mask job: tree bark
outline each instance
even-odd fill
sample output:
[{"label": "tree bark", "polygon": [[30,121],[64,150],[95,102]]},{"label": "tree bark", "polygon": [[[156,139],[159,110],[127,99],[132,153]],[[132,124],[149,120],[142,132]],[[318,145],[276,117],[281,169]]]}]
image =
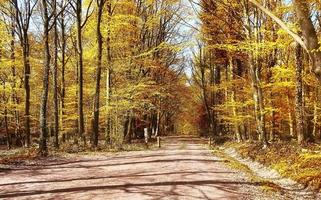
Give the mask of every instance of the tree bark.
[{"label": "tree bark", "polygon": [[58,38],[57,15],[57,1],[55,0],[53,2],[54,15],[55,19],[54,24],[54,56],[53,75],[53,90],[54,110],[54,147],[58,149],[59,147],[59,138],[58,140],[59,134],[59,108],[58,89]]},{"label": "tree bark", "polygon": [[77,52],[78,72],[78,136],[85,141],[84,136],[84,121],[83,100],[83,56],[82,35],[82,0],[77,0],[76,3],[76,15],[77,21],[76,19],[77,33]]},{"label": "tree bark", "polygon": [[111,89],[112,79],[112,66],[111,37],[111,29],[110,31],[112,12],[112,7],[111,0],[106,0],[107,10],[107,35],[106,40],[107,58],[106,77],[106,121],[105,140],[106,144],[110,144],[111,142],[111,137],[110,137],[112,129],[111,116],[109,109],[110,104],[111,100],[112,88]]},{"label": "tree bark", "polygon": [[102,40],[101,27],[101,23],[103,11],[103,7],[105,2],[105,0],[97,0],[97,9],[98,7],[97,16],[96,28],[97,46],[98,44],[97,51],[97,60],[96,79],[96,83],[94,101],[94,114],[93,135],[93,142],[92,146],[97,147],[98,143],[99,133],[99,117],[100,111],[99,113],[100,101],[100,86],[101,78],[102,58],[102,52],[103,48],[102,45],[103,41]]},{"label": "tree bark", "polygon": [[47,156],[48,154],[47,139],[48,135],[47,128],[47,104],[48,100],[49,84],[50,61],[49,37],[49,17],[47,4],[47,0],[42,0],[44,25],[43,29],[44,37],[44,56],[43,77],[43,89],[41,97],[40,114],[40,137],[39,150],[39,154],[43,156]]},{"label": "tree bark", "polygon": [[25,34],[25,41],[23,47],[23,55],[24,75],[24,79],[25,99],[25,112],[24,116],[25,120],[25,127],[26,143],[27,147],[30,147],[31,143],[30,118],[30,80],[29,82],[30,76],[30,71],[29,52],[29,42],[27,34]]},{"label": "tree bark", "polygon": [[306,45],[313,63],[314,68],[314,72],[320,77],[321,73],[321,51],[319,50],[320,46],[316,30],[311,19],[310,12],[309,4],[308,1],[304,0],[294,0],[294,5],[298,21],[299,24],[301,29],[302,35],[304,39],[304,42]]},{"label": "tree bark", "polygon": [[[60,16],[60,23],[61,35],[60,33],[61,39],[61,92],[60,97],[61,105],[60,112],[61,110],[60,117],[60,121],[61,129],[59,129],[63,132],[63,136],[65,134],[64,127],[65,108],[65,100],[66,92],[65,75],[66,57],[66,50],[67,46],[66,37],[66,33],[65,16],[65,12],[63,11],[61,11]],[[63,5],[61,4],[60,8],[62,9]]]},{"label": "tree bark", "polygon": [[[240,131],[240,126],[237,117],[238,117],[237,112],[237,108],[235,104],[236,104],[236,94],[234,86],[232,89],[230,98],[232,106],[232,113],[235,121],[234,122],[235,134],[237,142],[240,143],[242,141],[242,137]],[[229,81],[233,81],[234,79],[234,66],[233,59],[230,55],[229,57],[229,67],[228,71],[229,75]]]},{"label": "tree bark", "polygon": [[303,79],[302,75],[303,71],[302,50],[300,46],[298,45],[297,45],[296,48],[296,95],[295,102],[296,122],[296,130],[298,138],[298,144],[303,145],[305,141],[304,124],[304,119],[303,112],[304,114],[303,99]]}]

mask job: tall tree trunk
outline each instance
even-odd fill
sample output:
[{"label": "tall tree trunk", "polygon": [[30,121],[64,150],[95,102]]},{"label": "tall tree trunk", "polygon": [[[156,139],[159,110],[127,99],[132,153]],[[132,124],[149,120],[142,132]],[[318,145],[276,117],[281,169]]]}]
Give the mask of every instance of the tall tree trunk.
[{"label": "tall tree trunk", "polygon": [[47,104],[48,100],[49,84],[50,61],[49,37],[49,17],[48,13],[47,0],[42,0],[44,25],[43,29],[44,33],[44,56],[43,77],[43,89],[41,97],[40,114],[40,126],[41,130],[40,136],[39,151],[40,155],[45,156],[47,156],[48,153],[47,140],[48,135],[47,130]]},{"label": "tall tree trunk", "polygon": [[267,145],[267,140],[265,126],[265,116],[264,111],[263,98],[262,89],[260,85],[261,84],[258,75],[259,71],[256,66],[253,66],[256,64],[251,64],[251,70],[250,68],[252,80],[253,93],[254,92],[253,96],[255,104],[255,109],[257,125],[257,130],[261,141],[264,147],[265,149]]},{"label": "tall tree trunk", "polygon": [[296,130],[298,138],[298,144],[303,145],[305,141],[304,124],[304,119],[303,112],[304,114],[303,99],[303,79],[302,75],[303,71],[302,50],[302,49],[298,44],[296,47],[296,95],[295,102],[296,122]]},{"label": "tall tree trunk", "polygon": [[31,143],[30,118],[30,85],[29,81],[30,77],[30,71],[29,52],[29,42],[27,34],[25,34],[25,41],[23,47],[23,55],[24,75],[24,79],[25,99],[25,111],[24,115],[25,121],[25,127],[26,143],[27,147],[30,147]]},{"label": "tall tree trunk", "polygon": [[106,0],[107,10],[107,36],[106,40],[107,58],[106,77],[106,123],[105,138],[106,144],[112,143],[111,142],[111,137],[110,137],[112,129],[111,117],[111,113],[109,110],[109,106],[111,101],[111,97],[112,91],[111,92],[112,74],[112,63],[111,44],[111,27],[112,7],[111,0]]},{"label": "tall tree trunk", "polygon": [[102,42],[103,44],[101,31],[100,26],[101,28],[101,21],[103,8],[105,0],[97,0],[97,9],[98,7],[97,16],[96,28],[97,42],[97,46],[98,44],[97,51],[97,60],[96,79],[96,83],[94,101],[94,114],[93,135],[93,142],[92,146],[97,147],[98,143],[99,131],[99,117],[100,111],[99,113],[100,101],[100,86],[101,78],[102,58]]},{"label": "tall tree trunk", "polygon": [[204,50],[201,46],[199,50],[199,55],[200,59],[199,61],[201,77],[201,85],[203,100],[207,116],[208,130],[211,131],[212,129],[212,121],[210,105],[208,101],[207,91],[206,80],[206,72],[205,74],[206,68],[204,58]]},{"label": "tall tree trunk", "polygon": [[[240,131],[240,126],[237,117],[238,117],[237,113],[236,100],[236,94],[234,86],[232,89],[230,98],[232,106],[232,111],[233,117],[235,121],[234,122],[235,134],[237,142],[241,143],[242,139]],[[230,55],[229,58],[229,67],[228,65],[229,80],[230,82],[234,80],[234,66],[233,59]]]},{"label": "tall tree trunk", "polygon": [[84,121],[83,100],[83,56],[82,35],[82,25],[83,27],[82,20],[82,0],[77,0],[76,5],[76,14],[77,22],[76,20],[77,28],[77,52],[78,72],[78,135],[85,143],[84,132]]},{"label": "tall tree trunk", "polygon": [[[3,84],[3,92],[4,90],[3,94],[4,110],[4,120],[5,130],[6,138],[7,148],[10,149],[11,147],[11,138],[8,125],[8,108],[7,110],[8,98],[6,96],[6,83],[4,82],[0,84]],[[0,56],[1,58],[1,54]]]},{"label": "tall tree trunk", "polygon": [[[66,57],[66,50],[67,46],[66,39],[66,35],[65,18],[65,14],[63,10],[60,15],[61,17],[60,25],[61,33],[61,97],[60,95],[61,103],[61,109],[60,120],[61,130],[65,135],[64,126],[65,106],[66,87],[65,80],[65,75]],[[60,7],[62,10],[63,5],[61,5]]]},{"label": "tall tree trunk", "polygon": [[57,15],[57,1],[55,0],[53,2],[54,15],[55,19],[54,24],[54,56],[53,75],[53,90],[54,110],[54,147],[58,149],[59,147],[59,139],[58,141],[59,133],[59,108],[58,89],[58,38]]},{"label": "tall tree trunk", "polygon": [[[12,80],[12,88],[14,88],[14,91],[12,92],[12,96],[11,98],[14,105],[15,103],[14,110],[14,116],[15,128],[15,132],[16,134],[18,130],[19,118],[19,111],[17,110],[18,100],[18,96],[16,90],[15,92],[16,84],[16,74],[15,55],[15,25],[16,27],[15,16],[14,8],[11,4],[10,8],[12,13],[11,20],[11,36],[10,49],[11,53],[10,56],[11,62]],[[10,134],[6,137],[8,137],[8,148],[11,148],[12,142],[11,134]]]},{"label": "tall tree trunk", "polygon": [[7,140],[7,149],[11,149],[11,135],[9,131],[8,124],[8,118],[7,114],[8,115],[7,111],[7,107],[5,107],[4,116],[5,129]]}]

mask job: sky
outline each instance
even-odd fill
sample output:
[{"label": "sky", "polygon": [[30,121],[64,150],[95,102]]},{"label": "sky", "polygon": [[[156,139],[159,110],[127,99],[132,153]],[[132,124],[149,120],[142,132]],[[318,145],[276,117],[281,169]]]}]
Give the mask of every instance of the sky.
[{"label": "sky", "polygon": [[192,71],[191,60],[193,57],[193,51],[195,51],[196,47],[198,31],[200,28],[200,22],[197,13],[199,9],[197,5],[191,2],[193,1],[189,0],[182,0],[181,5],[182,3],[182,8],[184,11],[184,16],[182,16],[183,19],[181,23],[181,28],[180,30],[183,34],[187,36],[186,39],[186,45],[184,49],[183,48],[183,53],[186,59],[186,65],[185,72],[188,77],[192,77]]}]

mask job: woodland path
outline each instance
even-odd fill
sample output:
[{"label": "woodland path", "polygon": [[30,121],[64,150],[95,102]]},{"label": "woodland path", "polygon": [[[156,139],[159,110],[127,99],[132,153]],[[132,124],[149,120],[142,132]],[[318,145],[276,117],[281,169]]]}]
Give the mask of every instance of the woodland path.
[{"label": "woodland path", "polygon": [[254,192],[257,188],[259,184],[248,182],[238,173],[230,169],[224,165],[225,161],[213,156],[206,146],[206,141],[198,138],[171,137],[165,139],[163,148],[157,150],[134,152],[125,152],[116,154],[80,156],[72,160],[50,160],[43,162],[41,166],[26,166],[0,171],[0,199],[75,199],[79,200],[84,199],[135,199],[140,200],[151,199],[250,199],[248,191]]}]

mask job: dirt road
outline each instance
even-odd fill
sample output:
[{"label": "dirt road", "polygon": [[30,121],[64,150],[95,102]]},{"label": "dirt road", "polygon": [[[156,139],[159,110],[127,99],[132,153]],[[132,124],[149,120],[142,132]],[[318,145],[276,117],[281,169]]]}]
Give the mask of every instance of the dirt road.
[{"label": "dirt road", "polygon": [[27,166],[15,169],[10,169],[0,172],[0,198],[9,199],[116,199],[135,199],[139,200],[150,199],[245,199],[249,198],[246,191],[254,189],[255,184],[245,181],[234,171],[227,168],[224,164],[225,161],[215,157],[206,148],[205,141],[195,138],[180,138],[172,137],[167,139],[163,142],[164,146],[161,149],[141,152],[126,152],[117,154],[89,156],[81,156],[78,160],[53,161],[49,161],[40,166]]}]

